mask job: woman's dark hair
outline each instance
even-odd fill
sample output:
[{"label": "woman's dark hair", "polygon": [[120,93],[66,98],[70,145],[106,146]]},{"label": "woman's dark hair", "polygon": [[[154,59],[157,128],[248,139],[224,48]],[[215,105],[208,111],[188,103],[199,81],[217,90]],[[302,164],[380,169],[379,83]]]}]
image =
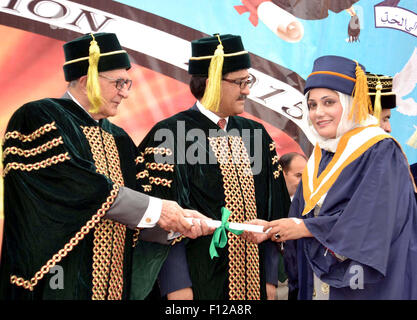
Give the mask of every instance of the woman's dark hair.
[{"label": "woman's dark hair", "polygon": [[206,83],[207,77],[199,76],[195,76],[193,75],[190,80],[189,86],[192,93],[197,100],[200,100],[204,95],[204,94],[206,87]]}]

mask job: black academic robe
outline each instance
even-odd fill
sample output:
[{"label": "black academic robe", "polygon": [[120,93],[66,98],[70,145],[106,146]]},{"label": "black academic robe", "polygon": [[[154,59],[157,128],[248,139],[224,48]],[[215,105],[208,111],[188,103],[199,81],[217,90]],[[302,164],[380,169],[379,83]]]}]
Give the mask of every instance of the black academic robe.
[{"label": "black academic robe", "polygon": [[128,296],[130,287],[131,259],[134,231],[103,217],[117,196],[119,185],[136,189],[135,145],[125,131],[106,120],[97,123],[80,107],[70,99],[44,99],[24,105],[15,112],[8,124],[3,147],[4,163],[5,220],[1,264],[0,299],[124,299]]},{"label": "black academic robe", "polygon": [[[229,117],[226,133],[204,115],[195,106],[156,124],[144,139],[138,149],[142,157],[143,170],[138,174],[139,182],[144,191],[159,197],[177,201],[181,207],[194,209],[215,220],[221,220],[221,208],[226,206],[232,213],[228,221],[243,222],[256,218],[271,220],[286,216],[290,201],[273,141],[262,125],[254,121],[237,116]],[[265,298],[265,283],[264,244],[259,245],[249,244],[239,237],[228,232],[228,243],[226,247],[218,250],[219,257],[212,260],[209,254],[209,248],[212,236],[206,236],[188,241],[186,246],[189,269],[195,299],[254,299]],[[221,150],[232,150],[231,156],[237,161],[221,160]],[[154,266],[160,267],[166,255],[160,253],[159,264],[154,261]],[[134,267],[139,262],[134,261]]]}]

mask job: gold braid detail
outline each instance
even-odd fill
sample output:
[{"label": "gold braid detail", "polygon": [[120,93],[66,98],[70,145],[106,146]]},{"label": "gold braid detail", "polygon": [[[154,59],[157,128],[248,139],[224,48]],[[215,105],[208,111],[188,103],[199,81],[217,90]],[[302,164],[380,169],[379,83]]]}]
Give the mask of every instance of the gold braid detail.
[{"label": "gold braid detail", "polygon": [[[107,219],[102,219],[95,229],[94,236],[93,261],[93,300],[121,300],[123,291],[123,261],[126,230],[126,226]],[[102,129],[98,127],[81,127],[89,142],[95,163],[97,172],[107,176],[115,183],[121,186],[124,185],[123,177],[121,172],[119,156],[116,144],[113,136]]]},{"label": "gold braid detail", "polygon": [[175,244],[180,242],[184,239],[187,238],[183,235],[180,236],[176,238],[172,241],[171,245],[175,245]]},{"label": "gold braid detail", "polygon": [[150,185],[142,185],[142,186],[144,190],[144,192],[150,192],[152,190],[152,186]]},{"label": "gold braid detail", "polygon": [[149,147],[145,148],[145,154],[158,154],[165,155],[169,156],[173,154],[171,149],[167,148],[159,147]]},{"label": "gold braid detail", "polygon": [[32,291],[37,284],[50,270],[53,267],[65,257],[68,253],[72,251],[75,246],[91,231],[105,214],[113,203],[118,194],[119,190],[119,186],[114,183],[113,188],[106,200],[102,205],[100,209],[92,217],[81,229],[72,239],[60,250],[37,272],[34,277],[29,280],[26,280],[20,277],[13,275],[9,278],[11,283],[29,290]]},{"label": "gold braid detail", "polygon": [[134,232],[133,238],[133,242],[132,247],[136,247],[138,240],[139,242],[140,229],[138,228],[136,228]]},{"label": "gold braid detail", "polygon": [[142,179],[146,177],[149,177],[149,173],[148,170],[144,170],[142,171],[137,174],[136,175],[136,179],[139,180],[137,179]]},{"label": "gold braid detail", "polygon": [[[235,136],[230,136],[229,141],[235,159],[237,155],[239,160],[236,166],[236,170],[238,174],[244,202],[245,206],[245,221],[252,220],[257,218],[257,213],[254,181],[250,165],[250,162],[246,148],[241,137]],[[246,242],[246,295],[247,293],[246,299],[251,300],[260,300],[260,286],[259,263],[259,252],[258,247],[255,243]]]},{"label": "gold braid detail", "polygon": [[51,122],[51,123],[46,124],[35,131],[28,135],[25,135],[17,131],[9,132],[5,133],[4,141],[11,138],[20,140],[23,142],[30,142],[40,137],[46,133],[51,131],[52,130],[57,130],[57,127],[55,126],[55,122]]},{"label": "gold braid detail", "polygon": [[163,178],[158,177],[154,177],[150,176],[149,179],[149,183],[152,184],[161,185],[165,187],[171,188],[171,184],[173,180],[172,179],[170,180]]},{"label": "gold braid detail", "polygon": [[[209,138],[210,144],[220,166],[223,179],[226,207],[231,213],[229,220],[231,222],[242,222],[256,218],[256,205],[254,189],[254,181],[247,152],[241,137],[223,137]],[[229,267],[229,300],[260,299],[259,258],[259,254],[257,245],[248,243],[242,238],[237,236],[232,233],[228,233]]]},{"label": "gold braid detail", "polygon": [[13,147],[9,147],[4,150],[3,156],[3,160],[5,159],[8,154],[12,154],[16,155],[23,156],[26,158],[40,154],[49,150],[61,144],[63,144],[63,139],[62,137],[58,137],[51,140],[38,147],[27,150],[21,149],[14,146]]},{"label": "gold braid detail", "polygon": [[58,164],[59,162],[63,162],[70,159],[68,152],[62,154],[51,157],[36,163],[30,164],[17,163],[17,162],[8,163],[4,169],[3,176],[4,177],[7,175],[10,170],[18,170],[27,171],[29,172],[33,170],[38,170],[42,168],[45,168],[54,164]]},{"label": "gold braid detail", "polygon": [[144,161],[144,154],[145,153],[141,152],[141,155],[136,158],[135,161],[136,165],[140,163],[143,163]]},{"label": "gold braid detail", "polygon": [[154,170],[170,172],[174,172],[174,165],[159,163],[152,162],[152,163],[147,162],[145,165],[147,169]]}]

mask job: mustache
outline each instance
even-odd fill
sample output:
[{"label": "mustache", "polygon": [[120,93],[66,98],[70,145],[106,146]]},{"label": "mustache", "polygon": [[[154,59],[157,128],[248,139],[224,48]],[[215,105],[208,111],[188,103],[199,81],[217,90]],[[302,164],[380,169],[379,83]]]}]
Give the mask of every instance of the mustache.
[{"label": "mustache", "polygon": [[243,100],[243,101],[247,99],[247,95],[241,94],[240,96],[239,94],[238,100]]}]

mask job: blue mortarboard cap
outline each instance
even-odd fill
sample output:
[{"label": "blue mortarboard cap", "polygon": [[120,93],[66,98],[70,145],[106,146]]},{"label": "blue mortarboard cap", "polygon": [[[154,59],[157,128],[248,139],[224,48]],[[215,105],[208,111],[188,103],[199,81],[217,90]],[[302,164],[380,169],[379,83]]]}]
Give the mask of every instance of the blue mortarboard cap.
[{"label": "blue mortarboard cap", "polygon": [[[357,63],[350,59],[339,56],[329,55],[317,58],[314,62],[312,73],[308,77],[305,86],[304,93],[306,93],[313,88],[326,88],[338,91],[352,96],[356,81],[356,71]],[[359,64],[359,65],[365,73],[365,68],[363,65]]]}]

